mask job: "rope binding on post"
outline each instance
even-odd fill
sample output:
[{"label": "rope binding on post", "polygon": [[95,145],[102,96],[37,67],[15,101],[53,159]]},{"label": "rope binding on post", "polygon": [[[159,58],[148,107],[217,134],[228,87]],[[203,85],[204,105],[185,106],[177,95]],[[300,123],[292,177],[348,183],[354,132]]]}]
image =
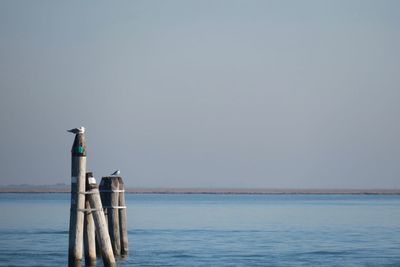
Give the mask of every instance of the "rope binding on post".
[{"label": "rope binding on post", "polygon": [[126,206],[103,206],[103,209],[126,209]]}]

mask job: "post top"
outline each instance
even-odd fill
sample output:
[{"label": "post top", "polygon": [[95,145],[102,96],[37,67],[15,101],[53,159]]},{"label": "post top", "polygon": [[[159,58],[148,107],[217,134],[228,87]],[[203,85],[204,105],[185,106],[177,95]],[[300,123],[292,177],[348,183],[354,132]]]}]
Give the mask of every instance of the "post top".
[{"label": "post top", "polygon": [[71,153],[73,157],[86,157],[86,143],[84,133],[77,133],[75,136],[74,142],[72,146]]}]

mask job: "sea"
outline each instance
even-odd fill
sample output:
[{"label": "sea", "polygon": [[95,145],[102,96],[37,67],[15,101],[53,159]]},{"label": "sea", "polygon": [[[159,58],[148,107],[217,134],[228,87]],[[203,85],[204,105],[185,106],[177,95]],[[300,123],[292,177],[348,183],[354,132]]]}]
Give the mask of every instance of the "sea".
[{"label": "sea", "polygon": [[[274,194],[127,194],[126,199],[129,242],[129,257],[116,259],[119,266],[291,266],[400,266],[400,195],[368,195]],[[68,240],[70,197],[69,193],[0,193],[0,266],[66,266],[68,261]],[[96,266],[104,266],[100,257]]]}]

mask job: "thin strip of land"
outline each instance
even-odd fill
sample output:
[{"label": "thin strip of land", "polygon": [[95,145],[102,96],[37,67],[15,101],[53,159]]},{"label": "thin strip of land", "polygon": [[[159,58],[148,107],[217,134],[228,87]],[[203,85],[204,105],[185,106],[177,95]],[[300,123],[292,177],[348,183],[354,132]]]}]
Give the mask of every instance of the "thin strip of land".
[{"label": "thin strip of land", "polygon": [[[388,195],[392,194],[400,194],[400,189],[285,189],[263,188],[165,188],[159,187],[161,188],[127,188],[126,193],[147,194],[384,194]],[[4,187],[0,187],[0,193],[66,193],[70,192],[70,187],[68,186],[24,186],[25,187],[17,186],[8,186]]]}]

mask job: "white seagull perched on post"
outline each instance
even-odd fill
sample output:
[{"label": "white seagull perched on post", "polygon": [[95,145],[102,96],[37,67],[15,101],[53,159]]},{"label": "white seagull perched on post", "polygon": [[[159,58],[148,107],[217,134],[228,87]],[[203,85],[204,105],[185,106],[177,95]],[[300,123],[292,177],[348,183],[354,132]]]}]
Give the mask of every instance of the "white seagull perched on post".
[{"label": "white seagull perched on post", "polygon": [[76,134],[81,134],[85,132],[85,128],[82,126],[78,128],[74,128],[72,129],[66,131],[69,132]]},{"label": "white seagull perched on post", "polygon": [[120,174],[120,170],[117,170],[110,175],[115,176]]}]

